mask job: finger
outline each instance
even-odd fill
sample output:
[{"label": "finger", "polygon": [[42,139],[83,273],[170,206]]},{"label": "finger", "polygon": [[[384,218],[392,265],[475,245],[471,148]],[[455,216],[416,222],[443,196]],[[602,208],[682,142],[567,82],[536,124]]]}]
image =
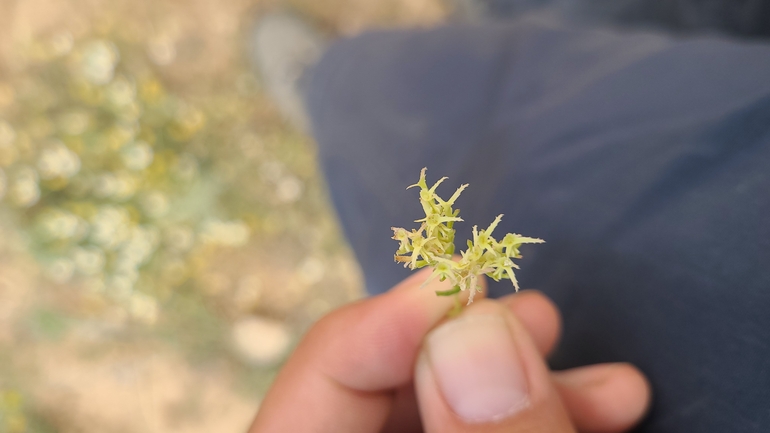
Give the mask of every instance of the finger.
[{"label": "finger", "polygon": [[433,291],[449,289],[448,283],[434,282],[420,289],[429,274],[427,270],[414,275],[386,294],[354,303],[334,312],[317,323],[308,333],[282,369],[264,400],[250,432],[326,431],[341,432],[375,432],[381,429],[390,411],[393,399],[393,391],[411,382],[414,362],[424,336],[454,306],[454,300],[447,297],[437,297]]},{"label": "finger", "polygon": [[651,400],[651,389],[649,383],[640,371],[630,364],[620,363],[587,366],[553,373],[552,376],[563,402],[579,431],[587,433],[613,433],[627,431],[641,420],[648,408]]},{"label": "finger", "polygon": [[541,355],[547,357],[555,348],[561,333],[561,316],[555,304],[541,292],[534,290],[527,290],[502,297],[498,301],[506,305],[524,327],[537,347]]},{"label": "finger", "polygon": [[[626,364],[607,364],[603,365],[585,367],[553,373],[557,388],[570,415],[579,431],[589,433],[626,431],[640,420],[649,405],[651,393],[649,384],[643,375],[633,366]],[[546,296],[537,291],[529,290],[499,298],[499,301],[508,306],[530,335],[542,355],[547,356],[556,345],[561,331],[561,319],[557,308]]]},{"label": "finger", "polygon": [[411,383],[406,386],[396,391],[390,414],[381,432],[382,433],[422,433],[422,426],[415,393],[414,385]]},{"label": "finger", "polygon": [[427,336],[415,369],[415,384],[425,432],[481,432],[490,433],[515,431],[561,433],[571,433],[575,431],[568,415],[552,383],[549,371],[540,353],[523,326],[502,303],[490,301],[480,301],[470,307],[458,317],[439,326]]}]

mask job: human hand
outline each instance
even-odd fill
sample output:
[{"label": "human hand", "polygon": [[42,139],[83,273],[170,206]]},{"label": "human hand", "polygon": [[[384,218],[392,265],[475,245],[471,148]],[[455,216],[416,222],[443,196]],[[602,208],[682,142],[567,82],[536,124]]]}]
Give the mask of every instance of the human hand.
[{"label": "human hand", "polygon": [[427,274],[420,271],[387,293],[348,305],[321,319],[308,333],[283,368],[264,400],[249,432],[333,432],[337,433],[414,432],[479,432],[487,433],[516,431],[565,433],[569,432],[608,433],[626,431],[640,420],[649,405],[650,389],[645,378],[636,368],[627,364],[601,364],[558,372],[549,372],[544,358],[554,347],[560,331],[560,317],[554,305],[539,292],[526,291],[496,300],[479,300],[457,317],[444,321],[453,300],[435,297],[434,290],[446,290],[444,283],[435,282],[419,290]]}]

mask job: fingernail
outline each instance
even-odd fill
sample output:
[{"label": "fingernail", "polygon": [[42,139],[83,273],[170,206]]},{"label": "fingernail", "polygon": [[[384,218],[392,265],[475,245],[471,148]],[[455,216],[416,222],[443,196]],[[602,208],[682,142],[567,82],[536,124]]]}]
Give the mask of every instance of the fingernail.
[{"label": "fingernail", "polygon": [[529,397],[526,376],[522,366],[509,328],[502,316],[491,314],[466,315],[441,326],[428,335],[426,343],[429,362],[430,366],[445,400],[457,415],[468,423],[478,423],[496,421],[513,415],[529,405]]}]

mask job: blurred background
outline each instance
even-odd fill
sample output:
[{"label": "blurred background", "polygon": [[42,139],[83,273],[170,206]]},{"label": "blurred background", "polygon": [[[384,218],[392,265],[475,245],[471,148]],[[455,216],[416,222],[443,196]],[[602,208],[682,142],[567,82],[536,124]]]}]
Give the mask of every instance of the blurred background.
[{"label": "blurred background", "polygon": [[446,19],[453,6],[441,0],[0,0],[0,433],[43,432],[244,432],[279,366],[308,326],[333,308],[363,295],[359,272],[337,226],[316,164],[313,140],[283,121],[248,59],[249,35],[260,16],[280,8],[297,11],[331,36],[351,35],[371,27],[428,25]]}]

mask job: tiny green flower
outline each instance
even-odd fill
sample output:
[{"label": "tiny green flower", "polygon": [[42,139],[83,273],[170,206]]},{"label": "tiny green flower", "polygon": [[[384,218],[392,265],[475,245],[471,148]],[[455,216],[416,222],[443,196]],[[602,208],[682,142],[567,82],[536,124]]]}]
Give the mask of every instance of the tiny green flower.
[{"label": "tiny green flower", "polygon": [[419,200],[425,214],[424,218],[414,221],[420,224],[419,228],[409,231],[403,228],[392,227],[394,234],[393,239],[399,242],[399,246],[394,257],[396,261],[413,270],[431,265],[433,272],[422,286],[437,278],[441,281],[450,280],[453,289],[435,292],[440,296],[458,295],[462,291],[470,291],[468,304],[472,303],[475,292],[480,291],[478,280],[481,275],[486,275],[496,281],[509,278],[517,292],[519,285],[513,270],[519,268],[512,259],[522,258],[519,249],[523,244],[544,243],[542,239],[527,237],[516,234],[508,233],[499,242],[491,235],[501,221],[503,215],[498,215],[486,229],[479,230],[477,226],[473,227],[471,240],[467,242],[467,249],[460,252],[459,260],[453,260],[455,231],[453,227],[454,223],[462,220],[459,216],[459,209],[452,208],[462,192],[467,188],[468,184],[462,184],[448,200],[444,200],[436,194],[437,187],[448,178],[440,178],[434,185],[429,187],[426,178],[426,168],[423,168],[417,183],[410,185],[407,189],[416,187],[420,189]]}]

